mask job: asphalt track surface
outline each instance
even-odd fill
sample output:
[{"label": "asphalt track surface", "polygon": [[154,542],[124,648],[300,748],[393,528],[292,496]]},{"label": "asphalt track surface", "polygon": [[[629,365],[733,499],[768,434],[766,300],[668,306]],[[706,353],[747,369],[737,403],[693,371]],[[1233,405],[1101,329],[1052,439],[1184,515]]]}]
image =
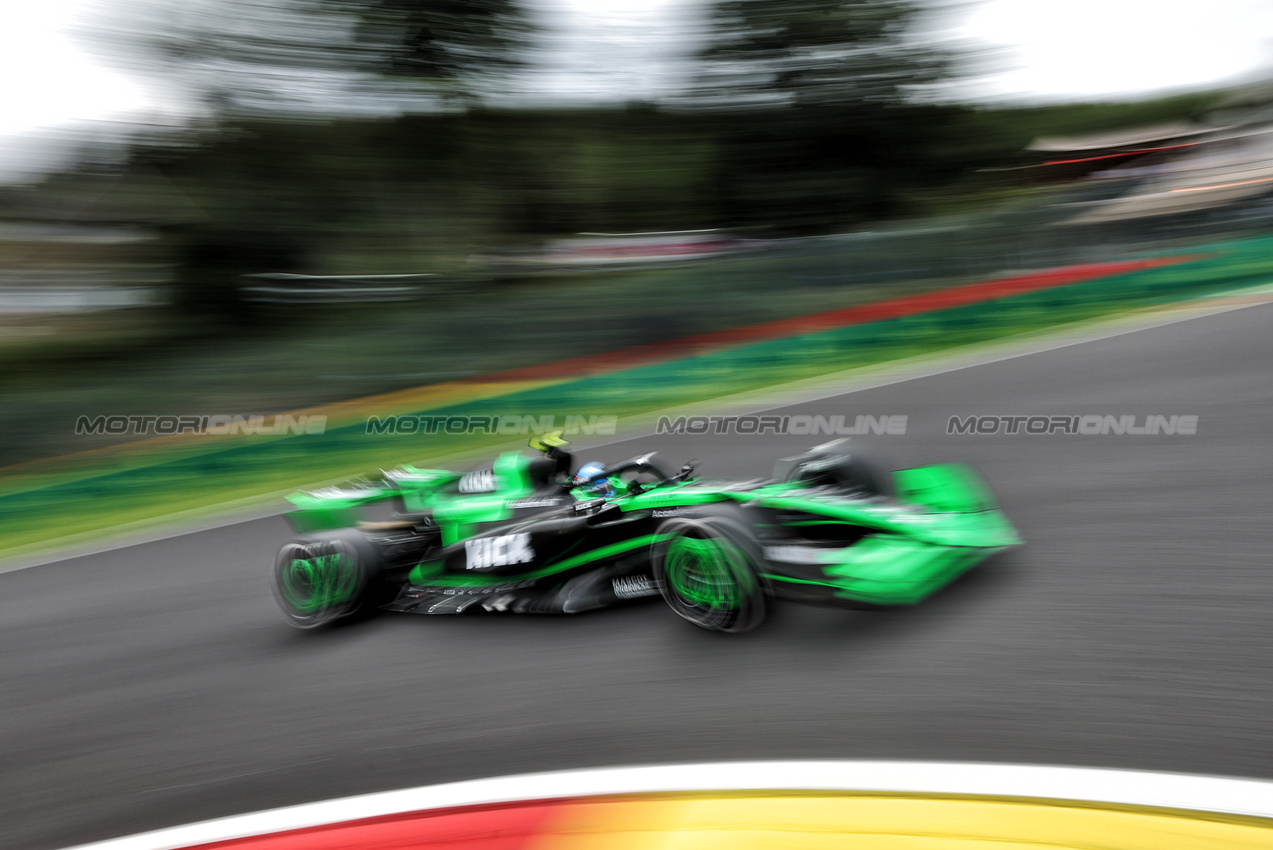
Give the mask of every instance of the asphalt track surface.
[{"label": "asphalt track surface", "polygon": [[[289,532],[281,518],[260,520],[0,575],[0,847],[54,848],[187,822],[341,796],[510,773],[618,765],[738,759],[864,758],[1059,764],[1273,778],[1273,573],[1269,564],[1273,401],[1273,306],[1269,304],[799,405],[780,413],[908,415],[908,435],[874,440],[898,466],[963,459],[984,471],[1028,544],[990,561],[920,606],[876,613],[781,605],[758,631],[737,637],[704,633],[678,620],[659,601],[571,617],[393,615],[324,633],[297,633],[282,623],[267,588],[266,567]],[[1195,436],[946,435],[950,415],[1089,415],[1198,414]],[[809,437],[645,437],[597,451],[599,460],[616,460],[656,447],[669,462],[696,456],[704,477],[747,478],[769,474],[773,459],[808,446]]]}]

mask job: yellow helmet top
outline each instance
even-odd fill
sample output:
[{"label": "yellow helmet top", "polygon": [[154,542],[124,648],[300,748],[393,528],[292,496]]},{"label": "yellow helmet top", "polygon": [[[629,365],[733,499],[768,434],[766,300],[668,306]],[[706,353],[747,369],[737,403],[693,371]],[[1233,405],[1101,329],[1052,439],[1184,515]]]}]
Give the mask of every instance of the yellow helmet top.
[{"label": "yellow helmet top", "polygon": [[552,448],[559,447],[567,445],[568,441],[563,438],[561,431],[553,431],[538,435],[533,435],[528,445],[533,449],[545,452]]}]

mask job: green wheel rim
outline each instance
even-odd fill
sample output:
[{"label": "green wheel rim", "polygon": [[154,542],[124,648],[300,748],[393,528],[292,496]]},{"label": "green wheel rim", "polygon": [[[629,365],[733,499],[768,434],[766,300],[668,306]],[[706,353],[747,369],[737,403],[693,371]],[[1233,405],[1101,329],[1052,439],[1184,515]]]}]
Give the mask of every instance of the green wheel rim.
[{"label": "green wheel rim", "polygon": [[715,610],[735,610],[741,602],[741,594],[734,577],[739,557],[734,547],[726,541],[718,538],[701,538],[677,537],[669,543],[664,563],[665,574],[671,590],[682,599],[694,606]]},{"label": "green wheel rim", "polygon": [[297,547],[293,557],[283,560],[279,568],[279,588],[285,602],[300,614],[311,614],[339,606],[351,600],[357,592],[357,571],[351,555],[335,545],[309,548]]}]

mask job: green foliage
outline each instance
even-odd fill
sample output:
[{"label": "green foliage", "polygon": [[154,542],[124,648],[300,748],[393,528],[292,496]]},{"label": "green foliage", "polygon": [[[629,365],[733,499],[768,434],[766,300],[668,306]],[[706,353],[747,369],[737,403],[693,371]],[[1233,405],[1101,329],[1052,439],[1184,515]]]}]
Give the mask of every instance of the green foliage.
[{"label": "green foliage", "polygon": [[894,217],[909,212],[907,201],[917,187],[948,180],[965,164],[960,156],[945,156],[941,146],[959,110],[916,104],[911,94],[949,74],[951,55],[913,32],[921,7],[910,0],[719,0],[712,8],[710,38],[700,57],[702,68],[692,103],[721,108],[718,214],[726,227],[766,225],[792,233],[828,232],[865,220]]},{"label": "green foliage", "polygon": [[472,81],[495,71],[507,70],[524,64],[524,50],[539,30],[521,5],[513,0],[375,0],[320,0],[333,8],[344,11],[358,18],[357,43],[365,53],[365,66],[371,71],[422,80]]},{"label": "green foliage", "polygon": [[248,114],[332,115],[345,113],[394,114],[405,101],[421,108],[448,101],[472,102],[494,89],[508,70],[518,67],[538,28],[516,0],[196,0],[174,3],[163,0],[120,0],[89,34],[101,52],[132,72],[145,76],[185,107],[215,120]]},{"label": "green foliage", "polygon": [[[198,316],[224,313],[231,326],[241,324],[246,306],[236,303],[232,280],[239,274],[274,270],[316,273],[459,273],[471,254],[500,246],[535,245],[545,238],[583,232],[657,231],[719,227],[757,233],[811,234],[841,231],[860,223],[972,208],[976,199],[1001,204],[1024,192],[1019,173],[979,170],[1016,162],[1034,135],[1059,132],[1069,122],[1096,129],[1121,114],[1104,106],[989,110],[954,106],[857,104],[735,111],[587,110],[478,110],[377,121],[312,122],[241,120],[186,147],[139,148],[133,160],[137,173],[159,171],[184,194],[199,219],[170,232],[174,252],[184,259],[181,286],[210,290],[182,301]],[[1121,109],[1135,118],[1176,115],[1196,101],[1175,99]],[[222,256],[213,267],[193,268]]]},{"label": "green foliage", "polygon": [[910,0],[719,0],[713,7],[708,45],[702,54],[701,84],[707,97],[734,106],[747,104],[818,105],[838,103],[900,103],[909,88],[938,80],[946,73],[946,56],[931,46],[918,41],[909,30],[920,8]]},{"label": "green foliage", "polygon": [[[480,108],[480,94],[517,66],[539,31],[521,0],[213,0],[186,5],[135,0],[153,13],[121,37],[177,80],[200,90],[219,121],[186,147],[160,140],[135,150],[132,167],[157,166],[201,214],[167,232],[186,314],[242,327],[254,311],[238,300],[238,279],[251,272],[367,273],[460,272],[476,250],[523,245],[582,231],[619,232],[719,228],[785,235],[833,233],[864,223],[962,208],[962,196],[1009,197],[1014,177],[977,173],[988,166],[1012,164],[1033,137],[1173,118],[1205,107],[1195,95],[1136,106],[1126,104],[997,110],[918,103],[910,94],[948,72],[950,56],[913,33],[922,6],[915,0],[721,0],[713,5],[695,91],[675,110],[650,107],[563,110],[496,110]],[[466,108],[425,111],[394,119],[305,120],[286,107],[290,99],[335,115],[349,102],[376,113],[394,93],[427,91]]]}]

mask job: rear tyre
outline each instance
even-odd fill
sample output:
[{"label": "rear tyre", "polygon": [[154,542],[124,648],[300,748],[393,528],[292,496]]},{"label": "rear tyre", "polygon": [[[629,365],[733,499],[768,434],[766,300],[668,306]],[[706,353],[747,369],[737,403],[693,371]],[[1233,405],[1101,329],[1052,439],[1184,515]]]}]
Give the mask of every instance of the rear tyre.
[{"label": "rear tyre", "polygon": [[277,555],[272,574],[272,587],[275,598],[287,622],[298,629],[315,629],[344,618],[365,614],[374,609],[380,586],[380,565],[374,546],[356,531],[347,529],[308,535],[285,544]]},{"label": "rear tyre", "polygon": [[653,556],[653,573],[664,599],[677,615],[702,629],[730,633],[739,633],[753,629],[764,619],[766,606],[765,591],[756,570],[760,561],[759,548],[748,531],[737,523],[716,518],[670,520],[659,527],[659,542],[655,544]]}]

